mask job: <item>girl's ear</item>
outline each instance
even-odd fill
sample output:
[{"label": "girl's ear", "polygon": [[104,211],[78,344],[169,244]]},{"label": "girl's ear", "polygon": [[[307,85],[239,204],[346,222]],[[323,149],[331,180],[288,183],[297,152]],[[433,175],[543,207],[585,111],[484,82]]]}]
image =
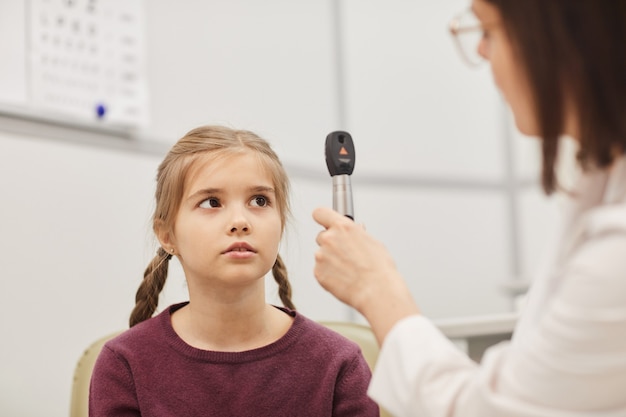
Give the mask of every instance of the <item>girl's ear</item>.
[{"label": "girl's ear", "polygon": [[161,220],[156,220],[154,224],[154,231],[156,236],[159,241],[161,246],[166,249],[166,250],[175,246],[174,237],[172,232],[170,228],[165,226],[164,222]]}]

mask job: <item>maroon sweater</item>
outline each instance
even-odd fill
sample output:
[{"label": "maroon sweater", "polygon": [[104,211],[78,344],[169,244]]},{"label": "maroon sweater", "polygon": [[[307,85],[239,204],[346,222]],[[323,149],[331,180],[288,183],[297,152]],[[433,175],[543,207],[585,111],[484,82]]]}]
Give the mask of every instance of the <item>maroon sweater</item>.
[{"label": "maroon sweater", "polygon": [[108,342],[100,353],[93,372],[90,389],[89,417],[120,417],[124,416],[167,417],[221,416],[236,417],[270,417],[379,416],[378,406],[365,395],[371,374],[358,346],[342,336],[295,312],[282,309],[294,317],[293,325],[282,338],[267,346],[243,352],[221,352],[200,350],[187,345],[175,332],[171,324],[171,314],[186,303],[171,306],[155,317],[137,325]]}]

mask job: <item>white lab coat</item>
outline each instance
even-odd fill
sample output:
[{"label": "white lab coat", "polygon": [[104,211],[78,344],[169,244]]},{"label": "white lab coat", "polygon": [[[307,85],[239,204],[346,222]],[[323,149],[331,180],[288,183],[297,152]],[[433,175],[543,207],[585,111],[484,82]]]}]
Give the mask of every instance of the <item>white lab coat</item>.
[{"label": "white lab coat", "polygon": [[446,417],[458,416],[477,417],[607,417],[626,416],[626,158],[620,158],[610,170],[597,171],[583,175],[575,189],[576,196],[568,203],[562,237],[547,272],[536,278],[529,293],[528,300],[511,342],[504,342],[487,349],[480,365],[476,365],[455,346],[424,316],[407,317],[395,325],[384,341],[369,390],[370,396],[395,416]]}]

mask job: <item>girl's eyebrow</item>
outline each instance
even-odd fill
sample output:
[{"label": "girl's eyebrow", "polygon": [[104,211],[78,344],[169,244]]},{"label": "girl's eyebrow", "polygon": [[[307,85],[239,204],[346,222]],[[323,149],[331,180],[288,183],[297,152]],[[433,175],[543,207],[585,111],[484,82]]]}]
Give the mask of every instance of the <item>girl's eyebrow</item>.
[{"label": "girl's eyebrow", "polygon": [[218,188],[208,188],[206,189],[201,189],[193,193],[187,197],[187,201],[188,200],[194,199],[200,196],[209,195],[216,195],[220,194],[222,190]]},{"label": "girl's eyebrow", "polygon": [[[198,190],[187,197],[187,200],[191,200],[201,196],[212,195],[218,195],[223,192],[223,189],[217,188],[207,188]],[[260,186],[253,186],[248,188],[249,192],[262,192],[275,194],[275,191],[273,187],[258,185]]]},{"label": "girl's eyebrow", "polygon": [[252,192],[258,192],[275,193],[275,192],[274,188],[266,186],[257,186],[255,187],[251,187],[250,190]]}]

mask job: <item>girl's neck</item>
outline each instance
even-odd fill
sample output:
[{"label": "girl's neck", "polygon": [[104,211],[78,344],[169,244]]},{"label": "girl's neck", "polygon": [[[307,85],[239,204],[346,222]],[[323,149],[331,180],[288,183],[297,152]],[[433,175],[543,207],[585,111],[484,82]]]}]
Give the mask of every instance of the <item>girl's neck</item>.
[{"label": "girl's neck", "polygon": [[199,349],[217,351],[245,351],[265,346],[281,338],[289,329],[293,319],[282,311],[264,302],[264,292],[261,296],[251,297],[241,297],[235,300],[224,298],[196,296],[190,298],[190,303],[173,314],[172,319],[172,325],[176,333],[188,344]]}]

